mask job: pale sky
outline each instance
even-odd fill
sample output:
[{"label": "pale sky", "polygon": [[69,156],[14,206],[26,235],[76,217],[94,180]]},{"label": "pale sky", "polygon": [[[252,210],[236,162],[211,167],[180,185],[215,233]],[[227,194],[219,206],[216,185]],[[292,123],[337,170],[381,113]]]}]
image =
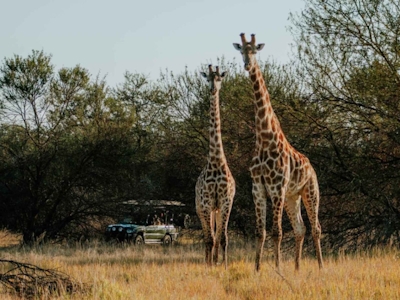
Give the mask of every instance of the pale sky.
[{"label": "pale sky", "polygon": [[152,79],[158,78],[161,71],[168,70],[178,74],[184,71],[186,65],[189,71],[198,70],[202,64],[216,64],[218,58],[224,57],[229,61],[235,60],[241,63],[241,55],[233,48],[232,43],[240,43],[239,33],[244,32],[249,39],[251,33],[255,33],[257,42],[266,44],[259,57],[264,60],[272,59],[279,63],[288,63],[293,39],[287,28],[290,24],[288,18],[290,12],[300,12],[304,6],[303,0],[206,0],[197,1],[183,0],[109,0],[0,0],[0,63],[16,54],[25,57],[33,50],[41,50],[52,55],[52,62],[57,70],[62,67],[73,67],[78,64],[89,70],[92,76],[106,76],[107,83],[113,87],[123,82],[123,76],[126,71],[143,74]]}]

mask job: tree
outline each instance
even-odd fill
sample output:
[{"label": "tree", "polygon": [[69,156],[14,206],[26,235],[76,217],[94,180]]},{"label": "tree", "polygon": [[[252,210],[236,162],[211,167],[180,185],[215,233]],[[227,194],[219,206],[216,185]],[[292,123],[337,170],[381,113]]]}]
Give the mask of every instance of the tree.
[{"label": "tree", "polygon": [[103,80],[91,82],[88,72],[79,66],[70,69],[64,68],[54,75],[50,56],[38,51],[34,51],[26,59],[16,55],[10,59],[6,59],[0,69],[0,88],[4,105],[0,139],[0,190],[1,224],[15,230],[22,232],[24,242],[29,244],[41,239],[54,239],[67,235],[75,227],[97,217],[105,216],[115,204],[111,201],[127,183],[125,176],[131,156],[130,144],[127,135],[132,124],[132,113],[111,97]]},{"label": "tree", "polygon": [[306,0],[306,7],[301,14],[291,16],[293,34],[296,40],[299,74],[309,94],[308,99],[318,108],[313,115],[313,122],[318,130],[316,136],[318,143],[316,148],[312,150],[314,158],[321,172],[321,188],[323,192],[321,204],[322,213],[321,217],[324,230],[329,236],[326,240],[332,247],[337,248],[345,246],[355,250],[359,245],[368,246],[389,242],[400,237],[400,208],[399,195],[400,175],[398,171],[400,164],[400,104],[399,100],[400,70],[400,7],[398,2],[390,0],[378,1],[351,0],[347,1],[315,0]]},{"label": "tree", "polygon": [[126,72],[124,83],[113,90],[113,96],[128,110],[133,114],[134,118],[131,129],[131,146],[134,152],[131,173],[130,175],[132,184],[130,191],[130,198],[139,200],[150,199],[163,199],[165,196],[163,186],[163,175],[159,174],[160,168],[160,164],[163,159],[163,152],[160,146],[160,142],[163,138],[163,131],[160,124],[166,120],[167,104],[163,93],[157,84],[152,83],[147,77],[141,74],[137,74]]}]

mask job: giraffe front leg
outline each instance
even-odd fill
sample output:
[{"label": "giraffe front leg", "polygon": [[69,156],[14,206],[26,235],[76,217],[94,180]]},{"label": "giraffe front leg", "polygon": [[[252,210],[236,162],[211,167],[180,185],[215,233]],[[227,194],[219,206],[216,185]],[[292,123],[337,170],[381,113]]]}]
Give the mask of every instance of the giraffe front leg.
[{"label": "giraffe front leg", "polygon": [[275,264],[278,271],[280,271],[281,251],[281,243],[283,234],[282,231],[282,217],[284,202],[284,195],[280,194],[281,195],[276,195],[271,197],[273,209],[273,217],[272,234],[272,238],[274,242],[274,246]]},{"label": "giraffe front leg", "polygon": [[267,197],[266,192],[264,185],[257,181],[253,179],[253,184],[252,188],[253,200],[255,205],[256,221],[256,252],[255,267],[256,271],[260,270],[261,259],[266,236],[266,229],[265,231],[266,223],[266,201]]},{"label": "giraffe front leg", "polygon": [[233,201],[231,200],[232,201],[226,203],[230,203],[222,207],[221,212],[221,222],[220,220],[221,226],[220,224],[221,230],[221,245],[223,260],[224,266],[225,264],[225,269],[227,269],[228,261],[227,255],[228,245],[228,224]]},{"label": "giraffe front leg", "polygon": [[212,252],[214,243],[214,239],[213,228],[211,227],[212,219],[212,214],[210,210],[206,209],[199,209],[197,212],[202,225],[204,242],[205,244],[205,260],[208,265],[212,265]]},{"label": "giraffe front leg", "polygon": [[223,228],[223,232],[221,235],[221,241],[222,257],[222,261],[225,267],[225,269],[227,269],[228,261],[227,255],[228,245],[228,236],[227,229]]},{"label": "giraffe front leg", "polygon": [[305,234],[306,230],[301,214],[301,198],[298,194],[297,196],[289,197],[286,200],[284,206],[288,216],[294,232],[296,245],[295,252],[295,270],[298,271],[300,267],[300,263],[302,252],[302,248]]},{"label": "giraffe front leg", "polygon": [[204,237],[205,245],[205,250],[206,262],[210,267],[212,264],[212,256],[213,258],[215,240],[213,230],[210,225],[212,218],[211,214],[209,219],[209,222],[203,226]]},{"label": "giraffe front leg", "polygon": [[213,253],[213,263],[216,264],[218,263],[219,248],[221,241],[221,232],[222,234],[221,225],[221,210],[220,212],[219,210],[214,213],[215,220],[214,224],[215,228],[214,242]]}]

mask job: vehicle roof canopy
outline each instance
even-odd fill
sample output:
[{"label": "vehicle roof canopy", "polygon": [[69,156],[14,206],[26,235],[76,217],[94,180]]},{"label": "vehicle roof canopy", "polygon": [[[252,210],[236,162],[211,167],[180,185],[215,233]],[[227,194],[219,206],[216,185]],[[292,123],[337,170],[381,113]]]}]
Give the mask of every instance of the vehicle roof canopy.
[{"label": "vehicle roof canopy", "polygon": [[178,207],[182,207],[187,205],[179,201],[169,200],[128,200],[121,203],[125,205],[140,206],[158,208]]}]

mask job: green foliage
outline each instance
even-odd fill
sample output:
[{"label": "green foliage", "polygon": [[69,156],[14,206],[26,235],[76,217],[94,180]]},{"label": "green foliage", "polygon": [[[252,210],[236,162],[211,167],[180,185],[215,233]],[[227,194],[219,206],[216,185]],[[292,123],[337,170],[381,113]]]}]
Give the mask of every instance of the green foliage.
[{"label": "green foliage", "polygon": [[48,84],[51,79],[53,67],[50,63],[51,57],[45,55],[43,51],[32,51],[32,53],[26,60],[16,54],[13,59],[5,59],[4,63],[0,70],[3,75],[0,81],[0,87],[2,90],[3,95],[6,100],[12,103],[16,102],[23,98],[33,101],[37,98],[43,96],[46,92],[47,87],[48,89]]},{"label": "green foliage", "polygon": [[[127,72],[123,82],[115,88],[108,88],[105,79],[92,78],[86,69],[79,66],[54,71],[50,56],[41,51],[34,51],[25,58],[16,56],[4,60],[0,72],[0,224],[23,234],[26,244],[41,238],[52,239],[78,236],[83,228],[97,224],[104,217],[120,217],[119,202],[130,199],[142,200],[157,199],[177,200],[186,204],[185,211],[194,214],[194,188],[196,180],[205,163],[208,149],[209,91],[199,73],[186,70],[178,74],[166,71],[154,82],[143,75]],[[400,9],[396,1],[363,1],[305,0],[306,6],[301,14],[291,16],[292,30],[297,46],[297,58],[288,66],[269,61],[260,63],[275,112],[290,143],[310,158],[318,174],[321,193],[320,216],[326,249],[352,248],[400,240],[400,136],[399,61]],[[255,144],[253,93],[248,77],[242,66],[222,58],[217,61],[221,71],[227,71],[220,95],[223,147],[238,187],[229,226],[249,237],[253,235],[254,206],[251,194],[251,179],[248,171]],[[289,223],[284,220],[285,232],[291,230]],[[267,231],[273,219],[267,216]]]},{"label": "green foliage", "polygon": [[39,238],[52,239],[61,237],[67,233],[68,226],[104,214],[112,204],[111,200],[126,183],[124,171],[129,167],[131,152],[128,133],[132,123],[132,117],[128,109],[122,109],[109,93],[104,81],[91,82],[87,71],[78,66],[71,69],[61,69],[57,75],[53,74],[49,56],[35,51],[25,59],[18,57],[5,61],[0,73],[1,90],[5,105],[4,113],[7,118],[1,125],[0,147],[2,164],[0,168],[1,214],[2,225],[23,232],[24,243],[32,243]]},{"label": "green foliage", "polygon": [[318,109],[313,118],[317,131],[318,145],[312,150],[312,158],[320,170],[320,183],[323,194],[321,203],[323,228],[326,233],[331,234],[327,240],[331,247],[354,247],[386,243],[400,237],[400,207],[399,196],[400,176],[398,171],[400,166],[400,103],[399,99],[400,69],[399,51],[400,45],[400,7],[396,1],[337,1],[307,0],[305,10],[299,15],[291,17],[298,50],[299,76],[304,79],[305,85]]}]

